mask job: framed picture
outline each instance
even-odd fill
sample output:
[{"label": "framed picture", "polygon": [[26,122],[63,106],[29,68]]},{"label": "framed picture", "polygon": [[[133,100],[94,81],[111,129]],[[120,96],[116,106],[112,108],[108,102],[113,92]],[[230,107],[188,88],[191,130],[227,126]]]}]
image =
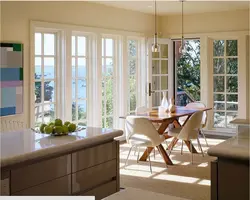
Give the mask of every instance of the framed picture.
[{"label": "framed picture", "polygon": [[6,116],[19,114],[23,114],[23,44],[17,43],[0,43],[1,54],[0,65],[0,86],[1,90],[0,107],[0,116]]}]

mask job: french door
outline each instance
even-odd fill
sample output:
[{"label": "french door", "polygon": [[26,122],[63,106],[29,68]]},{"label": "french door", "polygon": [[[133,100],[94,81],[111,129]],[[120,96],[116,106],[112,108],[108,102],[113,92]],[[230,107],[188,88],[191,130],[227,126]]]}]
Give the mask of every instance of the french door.
[{"label": "french door", "polygon": [[161,100],[163,96],[162,93],[165,92],[168,99],[173,97],[173,73],[172,50],[172,42],[170,39],[166,39],[160,38],[162,39],[158,39],[158,41],[160,45],[160,51],[158,52],[152,52],[151,48],[153,43],[153,39],[150,39],[148,43],[148,59],[147,82],[147,107],[151,109],[155,109],[159,106],[161,105]]}]

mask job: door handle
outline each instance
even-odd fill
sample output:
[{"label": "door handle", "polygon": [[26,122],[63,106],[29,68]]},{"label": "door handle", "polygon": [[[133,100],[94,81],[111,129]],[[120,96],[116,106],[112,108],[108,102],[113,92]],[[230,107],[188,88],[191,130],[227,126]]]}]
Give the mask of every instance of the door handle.
[{"label": "door handle", "polygon": [[153,95],[151,94],[156,92],[154,91],[152,91],[151,87],[151,83],[149,83],[149,96]]}]

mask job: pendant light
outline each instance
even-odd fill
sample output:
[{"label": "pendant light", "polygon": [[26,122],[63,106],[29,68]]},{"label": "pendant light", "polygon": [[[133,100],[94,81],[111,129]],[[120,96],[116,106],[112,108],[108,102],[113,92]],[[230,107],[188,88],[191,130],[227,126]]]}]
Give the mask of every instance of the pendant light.
[{"label": "pendant light", "polygon": [[152,52],[160,52],[160,45],[158,44],[158,40],[157,27],[157,23],[156,8],[156,0],[155,1],[155,31],[154,38],[154,42],[152,46]]},{"label": "pendant light", "polygon": [[183,24],[184,19],[183,21],[184,18],[183,13],[183,1],[185,0],[180,0],[182,5],[182,15],[181,16],[182,20],[181,18],[182,23],[181,27],[182,26],[181,30],[182,28],[181,33],[182,31],[181,35],[182,33],[181,40],[181,44],[179,49],[179,53],[184,53],[184,44],[185,46],[184,41],[184,34],[183,36],[184,24],[183,26],[184,22]]}]

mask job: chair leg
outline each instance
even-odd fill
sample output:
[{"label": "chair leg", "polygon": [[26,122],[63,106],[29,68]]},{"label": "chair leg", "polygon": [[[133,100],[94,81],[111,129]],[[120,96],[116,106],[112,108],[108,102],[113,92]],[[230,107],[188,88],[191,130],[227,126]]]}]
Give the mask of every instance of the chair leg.
[{"label": "chair leg", "polygon": [[128,160],[130,154],[133,147],[134,146],[132,146],[129,151],[125,164],[126,167]]},{"label": "chair leg", "polygon": [[134,155],[136,155],[137,147],[135,145]]},{"label": "chair leg", "polygon": [[147,149],[147,152],[149,160],[150,171],[152,175],[152,170],[150,156],[148,151],[148,147]]},{"label": "chair leg", "polygon": [[192,150],[192,143],[190,139],[190,143],[191,157],[191,164],[193,164],[193,150],[192,152],[193,148]]},{"label": "chair leg", "polygon": [[206,144],[207,148],[208,147],[208,143],[206,138],[205,135],[201,129],[200,128],[200,132],[205,140]]},{"label": "chair leg", "polygon": [[200,142],[198,137],[197,139],[198,145],[201,151],[203,158],[204,156],[204,155]]},{"label": "chair leg", "polygon": [[182,139],[181,150],[181,156],[183,153],[183,141]]},{"label": "chair leg", "polygon": [[154,149],[154,160],[155,158],[156,152],[155,151],[155,147]]},{"label": "chair leg", "polygon": [[140,151],[140,147],[138,147],[138,151],[137,160],[137,164],[139,161],[139,157]]}]

